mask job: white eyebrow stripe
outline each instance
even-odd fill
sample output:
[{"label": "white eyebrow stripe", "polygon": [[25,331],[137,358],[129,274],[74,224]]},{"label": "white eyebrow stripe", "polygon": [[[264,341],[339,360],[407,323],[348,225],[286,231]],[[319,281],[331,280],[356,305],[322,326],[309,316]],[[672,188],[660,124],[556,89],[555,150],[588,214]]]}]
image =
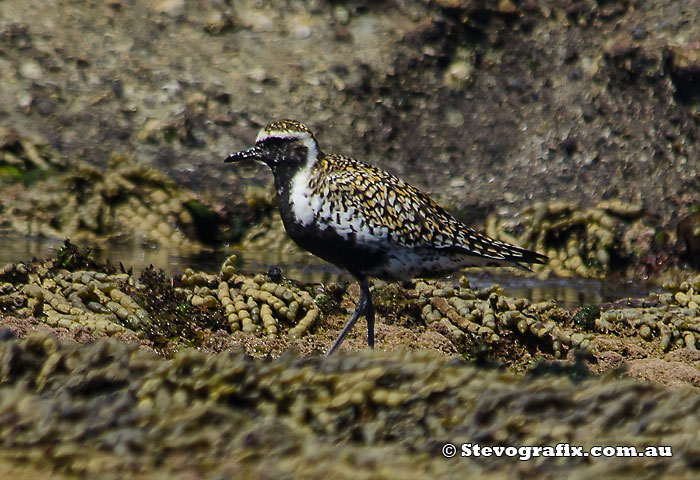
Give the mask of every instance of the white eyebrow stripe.
[{"label": "white eyebrow stripe", "polygon": [[292,139],[298,139],[302,140],[311,139],[311,137],[308,133],[304,132],[300,132],[278,131],[277,130],[269,131],[262,129],[259,133],[256,139],[256,143],[265,140],[269,138]]},{"label": "white eyebrow stripe", "polygon": [[318,145],[314,138],[309,134],[305,132],[274,131],[265,131],[264,129],[259,132],[256,140],[256,144],[269,138],[276,138],[294,140],[301,140],[302,144],[308,149],[308,158],[315,161],[318,155]]}]

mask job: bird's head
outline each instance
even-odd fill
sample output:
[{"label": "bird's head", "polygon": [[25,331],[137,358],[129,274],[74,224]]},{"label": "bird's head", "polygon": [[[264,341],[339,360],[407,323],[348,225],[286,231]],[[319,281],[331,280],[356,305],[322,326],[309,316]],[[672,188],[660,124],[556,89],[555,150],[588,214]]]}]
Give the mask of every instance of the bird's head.
[{"label": "bird's head", "polygon": [[290,173],[311,165],[315,162],[319,154],[318,144],[313,134],[306,126],[299,122],[290,120],[272,122],[260,130],[254,146],[246,150],[229,155],[223,162],[235,162],[245,160],[256,160],[267,164],[275,173],[283,171]]}]

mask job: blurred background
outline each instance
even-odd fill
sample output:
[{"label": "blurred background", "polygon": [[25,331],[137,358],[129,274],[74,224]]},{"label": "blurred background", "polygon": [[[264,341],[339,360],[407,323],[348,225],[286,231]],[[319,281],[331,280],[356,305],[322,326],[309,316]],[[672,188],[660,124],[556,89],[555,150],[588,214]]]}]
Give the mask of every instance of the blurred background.
[{"label": "blurred background", "polygon": [[[428,193],[459,218],[498,237],[548,254],[554,261],[541,276],[601,278],[615,272],[645,278],[673,266],[698,264],[700,243],[697,227],[700,90],[700,1],[544,1],[489,0],[279,1],[248,0],[75,1],[3,0],[0,4],[0,185],[0,228],[9,239],[4,261],[17,260],[18,250],[44,252],[44,239],[77,241],[118,255],[129,264],[150,263],[143,250],[160,248],[158,265],[170,272],[182,271],[184,264],[202,267],[200,251],[236,246],[252,268],[276,263],[303,271],[313,264],[323,272],[318,280],[340,273],[302,254],[287,242],[276,216],[271,174],[259,165],[224,166],[221,159],[252,144],[260,127],[279,118],[302,120],[314,131],[324,151],[350,155],[390,171]],[[252,252],[273,252],[276,258],[256,258]]]}]

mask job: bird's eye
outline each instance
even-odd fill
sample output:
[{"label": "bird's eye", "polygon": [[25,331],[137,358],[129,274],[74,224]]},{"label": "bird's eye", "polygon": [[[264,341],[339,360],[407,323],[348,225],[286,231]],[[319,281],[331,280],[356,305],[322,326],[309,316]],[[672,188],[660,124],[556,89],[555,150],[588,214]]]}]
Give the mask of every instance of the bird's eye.
[{"label": "bird's eye", "polygon": [[297,145],[294,147],[294,151],[298,156],[303,157],[307,154],[308,150],[308,148],[306,146],[302,145]]}]

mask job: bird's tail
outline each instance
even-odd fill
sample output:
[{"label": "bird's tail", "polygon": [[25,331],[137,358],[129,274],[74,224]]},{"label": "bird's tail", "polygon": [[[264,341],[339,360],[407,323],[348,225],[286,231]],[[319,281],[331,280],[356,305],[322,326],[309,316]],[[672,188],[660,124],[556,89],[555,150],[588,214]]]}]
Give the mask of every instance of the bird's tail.
[{"label": "bird's tail", "polygon": [[532,271],[528,264],[544,264],[548,262],[548,257],[542,254],[513,245],[495,240],[485,235],[472,232],[470,233],[467,244],[452,248],[465,256],[466,264],[476,266],[515,266],[528,271]]}]

